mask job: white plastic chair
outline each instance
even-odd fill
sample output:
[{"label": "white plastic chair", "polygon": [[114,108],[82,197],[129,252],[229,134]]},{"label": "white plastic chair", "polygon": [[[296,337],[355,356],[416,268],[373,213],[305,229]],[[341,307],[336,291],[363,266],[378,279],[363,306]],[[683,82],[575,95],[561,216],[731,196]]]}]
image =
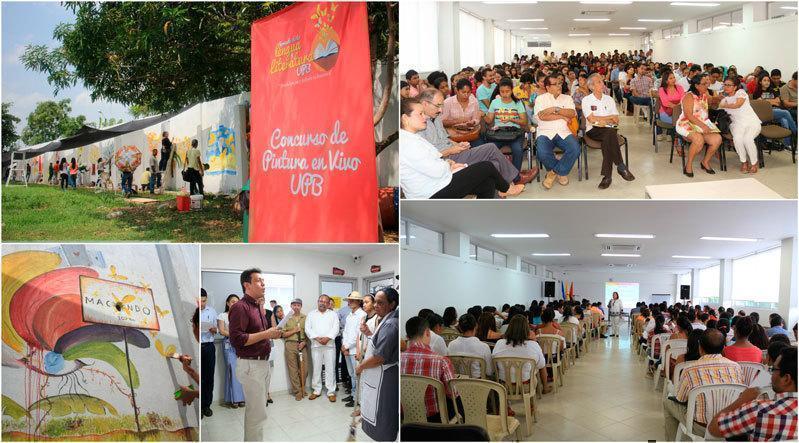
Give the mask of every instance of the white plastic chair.
[{"label": "white plastic chair", "polygon": [[675,441],[682,441],[683,435],[687,436],[691,441],[703,441],[712,437],[706,429],[705,435],[700,436],[693,433],[694,416],[698,400],[700,395],[704,396],[705,402],[705,412],[704,417],[700,417],[704,423],[709,423],[718,412],[732,403],[747,387],[742,384],[713,384],[715,385],[702,386],[692,389],[688,395],[686,417],[679,424]]},{"label": "white plastic chair", "polygon": [[443,423],[448,416],[448,411],[446,401],[446,391],[444,385],[440,380],[418,375],[403,374],[401,377],[401,402],[403,413],[403,424],[408,423],[427,423],[427,414],[425,397],[428,387],[433,387],[439,411]]},{"label": "white plastic chair", "polygon": [[689,362],[682,362],[675,365],[674,371],[673,378],[666,377],[666,381],[664,387],[662,399],[664,400],[668,397],[676,394],[676,384],[675,379],[678,383],[682,372]]},{"label": "white plastic chair", "polygon": [[552,370],[553,382],[553,386],[556,394],[558,391],[558,387],[564,385],[564,379],[563,364],[560,352],[560,346],[562,341],[560,336],[551,334],[538,334],[537,339],[544,353],[546,362],[546,366]]},{"label": "white plastic chair", "polygon": [[[517,402],[521,400],[525,417],[525,421],[528,435],[533,432],[532,425],[532,420],[537,421],[537,410],[535,399],[539,386],[537,374],[536,363],[532,358],[512,357],[496,357],[492,359],[494,367],[494,371],[497,376],[497,381],[505,387],[507,398],[509,402]],[[523,375],[525,366],[530,368],[530,378],[526,384]],[[499,378],[500,371],[504,376],[504,380]],[[532,414],[529,412],[532,408]]]},{"label": "white plastic chair", "polygon": [[[505,388],[500,384],[489,380],[469,379],[452,379],[449,386],[459,393],[463,406],[464,412],[463,423],[478,426],[486,430],[490,437],[491,441],[500,441],[516,432],[519,427],[519,422],[516,418],[507,416],[507,401]],[[487,413],[486,405],[491,392],[495,392],[498,397],[499,415],[491,415]]]},{"label": "white plastic chair", "polygon": [[[456,373],[457,374],[471,378],[487,379],[486,372],[486,361],[481,357],[472,355],[458,354],[452,354],[448,356],[452,363]],[[479,376],[474,378],[475,368],[479,372]]]},{"label": "white plastic chair", "polygon": [[[648,351],[648,361],[654,363],[663,356],[663,352],[664,344],[669,337],[670,337],[671,333],[663,333],[652,336],[652,343]],[[659,357],[655,357],[655,351],[657,348],[659,351]],[[659,342],[659,346],[655,345]]]},{"label": "white plastic chair", "polygon": [[664,379],[668,378],[668,374],[671,358],[676,358],[676,355],[684,354],[686,352],[687,344],[687,339],[669,339],[662,345],[665,350],[661,352],[662,357],[659,365],[656,369],[654,376],[654,390],[657,390],[659,382],[661,370],[664,370]]},{"label": "white plastic chair", "polygon": [[[758,378],[761,374],[768,374],[768,367],[760,363],[748,362],[737,362],[741,368],[743,377],[742,382],[748,386],[754,386],[754,383]],[[770,378],[769,383],[770,385]]]}]

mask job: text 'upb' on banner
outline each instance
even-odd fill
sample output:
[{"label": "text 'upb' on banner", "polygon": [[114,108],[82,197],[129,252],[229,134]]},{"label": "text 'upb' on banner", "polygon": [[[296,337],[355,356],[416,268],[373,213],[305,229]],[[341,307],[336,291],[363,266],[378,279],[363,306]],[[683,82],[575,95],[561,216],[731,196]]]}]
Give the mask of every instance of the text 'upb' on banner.
[{"label": "text 'upb' on banner", "polygon": [[256,22],[252,26],[251,152],[250,171],[251,182],[249,241],[255,242],[377,242],[377,187],[367,9],[365,3],[314,3],[296,4]]}]

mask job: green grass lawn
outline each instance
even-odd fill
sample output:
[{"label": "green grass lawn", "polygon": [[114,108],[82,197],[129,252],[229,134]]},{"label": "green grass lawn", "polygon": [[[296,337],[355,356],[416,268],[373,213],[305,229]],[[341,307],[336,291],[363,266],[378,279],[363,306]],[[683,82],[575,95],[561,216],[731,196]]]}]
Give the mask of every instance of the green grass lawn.
[{"label": "green grass lawn", "polygon": [[[160,200],[156,203],[138,204],[130,203],[118,193],[98,192],[88,188],[64,191],[57,187],[42,185],[2,187],[2,238],[4,242],[52,242],[145,241],[198,242],[241,242],[242,220],[232,211],[233,197],[206,195],[203,210],[180,213],[175,209],[175,193],[152,196],[146,193],[139,196]],[[117,217],[109,218],[108,214],[121,212]]]}]

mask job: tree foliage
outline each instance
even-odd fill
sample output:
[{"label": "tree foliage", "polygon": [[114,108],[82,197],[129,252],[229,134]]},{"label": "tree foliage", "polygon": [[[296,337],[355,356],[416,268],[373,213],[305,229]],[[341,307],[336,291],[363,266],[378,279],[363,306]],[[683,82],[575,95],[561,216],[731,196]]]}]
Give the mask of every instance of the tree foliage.
[{"label": "tree foliage", "polygon": [[46,101],[38,103],[35,109],[27,118],[27,126],[23,131],[21,137],[22,141],[28,145],[32,145],[74,135],[86,122],[85,116],[81,115],[75,117],[69,116],[72,111],[69,98],[59,101]]},{"label": "tree foliage", "polygon": [[2,151],[10,150],[20,138],[19,134],[16,131],[16,124],[20,122],[21,120],[10,112],[11,103],[2,102]]},{"label": "tree foliage", "polygon": [[[80,83],[90,91],[93,100],[104,100],[126,104],[136,116],[175,111],[187,105],[248,91],[250,87],[250,27],[253,22],[284,8],[290,4],[282,2],[85,2],[68,2],[65,6],[76,14],[75,23],[61,23],[55,30],[54,37],[62,45],[54,49],[38,45],[29,45],[21,59],[26,68],[46,73],[49,83],[58,91]],[[377,2],[368,5],[370,23],[373,61],[385,57],[389,31],[388,9],[385,4]]]}]

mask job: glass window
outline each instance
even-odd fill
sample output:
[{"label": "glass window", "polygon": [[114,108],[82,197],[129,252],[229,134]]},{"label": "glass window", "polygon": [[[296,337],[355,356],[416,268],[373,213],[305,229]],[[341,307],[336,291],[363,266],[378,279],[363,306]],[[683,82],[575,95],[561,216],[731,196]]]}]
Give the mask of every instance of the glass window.
[{"label": "glass window", "polygon": [[778,247],[770,250],[738,259],[732,260],[732,299],[736,306],[746,306],[766,308],[776,308],[779,296],[780,274],[780,262],[781,248]]},{"label": "glass window", "polygon": [[[470,14],[465,11],[461,10],[459,16],[460,52],[460,61],[462,66],[468,66],[477,67],[485,64],[484,45],[484,24],[482,20]],[[420,33],[425,36],[429,36],[429,29],[437,29],[437,24]],[[403,3],[401,10],[406,7]]]},{"label": "glass window", "polygon": [[797,14],[797,2],[770,2],[768,5],[768,18],[773,19]]},{"label": "glass window", "polygon": [[667,39],[682,35],[682,29],[683,31],[682,25],[680,25],[669,28],[663,30],[663,39]]},{"label": "glass window", "polygon": [[740,9],[731,12],[731,19],[732,25],[741,25],[743,22],[743,18],[742,9]]},{"label": "glass window", "polygon": [[504,254],[498,252],[494,252],[493,255],[493,264],[496,265],[503,267],[507,267],[507,256]]},{"label": "glass window", "polygon": [[438,6],[436,2],[409,1],[404,3],[400,9],[400,23],[402,23],[402,32],[403,38],[400,50],[400,72],[404,73],[411,69],[421,72],[439,70],[438,49],[438,38],[429,38],[429,30],[438,28]]},{"label": "glass window", "polygon": [[368,289],[368,293],[374,294],[378,291],[390,287],[395,287],[395,277],[393,274],[382,277],[366,278],[366,285]]},{"label": "glass window", "polygon": [[494,263],[493,256],[493,251],[488,249],[477,246],[477,261],[492,264]]},{"label": "glass window", "polygon": [[477,259],[477,254],[476,245],[472,243],[470,246],[469,258],[475,260]]},{"label": "glass window", "polygon": [[493,30],[494,48],[494,64],[500,64],[506,61],[505,58],[505,43],[504,32],[500,29],[495,27]]},{"label": "glass window", "polygon": [[695,304],[714,303],[718,303],[720,296],[719,292],[720,280],[720,266],[716,265],[703,269],[699,269],[699,279],[697,291],[692,298]]},{"label": "glass window", "polygon": [[546,278],[549,279],[554,279],[554,273],[551,271],[547,271],[546,274]]},{"label": "glass window", "polygon": [[534,265],[524,261],[522,261],[521,264],[521,271],[527,273],[531,275],[536,275],[536,265]]},{"label": "glass window", "polygon": [[712,31],[713,21],[712,17],[702,19],[698,21],[697,26],[699,32],[703,32]]},{"label": "glass window", "polygon": [[443,234],[439,232],[417,225],[411,222],[407,222],[406,234],[408,243],[407,244],[413,248],[426,251],[443,253]]}]

